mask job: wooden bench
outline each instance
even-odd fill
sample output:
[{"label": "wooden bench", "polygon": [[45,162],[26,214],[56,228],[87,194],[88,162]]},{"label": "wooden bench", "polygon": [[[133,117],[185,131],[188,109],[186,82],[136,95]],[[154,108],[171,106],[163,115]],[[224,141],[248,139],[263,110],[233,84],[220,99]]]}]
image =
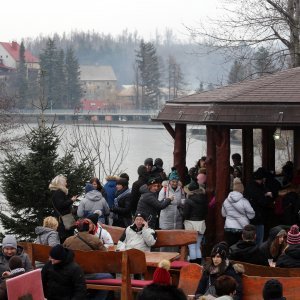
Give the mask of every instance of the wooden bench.
[{"label": "wooden bench", "polygon": [[271,279],[275,279],[279,280],[282,284],[283,288],[283,295],[286,299],[291,300],[298,300],[300,293],[300,277],[267,277],[251,276],[243,275],[242,282],[243,280],[243,300],[253,300],[262,299],[262,293],[265,282]]},{"label": "wooden bench", "polygon": [[200,280],[202,276],[202,266],[198,265],[199,264],[190,263],[190,264],[181,268],[180,273],[178,288],[182,289],[186,296],[190,295],[194,295],[197,289]]},{"label": "wooden bench", "polygon": [[264,266],[258,265],[242,262],[236,261],[232,261],[232,263],[236,263],[241,264],[243,265],[245,269],[245,273],[243,274],[250,276],[271,277],[299,277],[300,279],[300,268],[283,268]]},{"label": "wooden bench", "polygon": [[[74,250],[74,259],[80,266],[83,270],[85,274],[102,273],[108,273],[121,274],[121,279],[86,280],[87,286],[88,289],[107,290],[119,290],[121,293],[121,299],[130,300],[132,299],[132,292],[141,290],[144,286],[152,283],[152,280],[148,281],[140,280],[131,280],[131,274],[147,274],[147,269],[145,257],[145,253],[135,249],[124,251],[109,251],[105,252],[96,250],[97,251],[86,251]],[[33,266],[35,267],[37,261],[44,263],[48,261],[51,247],[46,245],[27,243],[23,246],[31,253],[27,253],[32,257]]]},{"label": "wooden bench", "polygon": [[[177,246],[180,247],[180,256],[179,260],[183,261],[186,260],[187,255],[188,251],[188,245],[196,243],[197,239],[197,231],[185,230],[156,230],[157,240],[153,248],[168,247],[173,247]],[[112,226],[107,225],[103,224],[103,228],[107,230],[111,234],[114,244],[117,244],[125,229],[120,227]]]}]

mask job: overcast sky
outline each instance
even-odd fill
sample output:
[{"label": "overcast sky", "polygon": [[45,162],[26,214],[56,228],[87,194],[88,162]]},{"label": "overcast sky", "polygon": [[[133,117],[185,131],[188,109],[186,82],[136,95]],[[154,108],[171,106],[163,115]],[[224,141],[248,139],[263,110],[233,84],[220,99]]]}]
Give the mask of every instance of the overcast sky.
[{"label": "overcast sky", "polygon": [[60,34],[64,32],[68,33],[74,30],[94,30],[106,34],[110,33],[114,35],[120,34],[126,27],[130,33],[137,30],[140,35],[147,39],[154,36],[157,29],[162,33],[166,27],[170,28],[180,38],[184,38],[187,33],[183,25],[191,26],[196,25],[199,20],[209,15],[215,15],[219,12],[216,9],[219,0],[106,0],[25,0],[27,1],[4,1],[2,4],[2,12],[0,20],[0,41],[10,41],[15,40],[19,41],[25,37],[35,37],[39,35],[50,35],[55,32]]}]

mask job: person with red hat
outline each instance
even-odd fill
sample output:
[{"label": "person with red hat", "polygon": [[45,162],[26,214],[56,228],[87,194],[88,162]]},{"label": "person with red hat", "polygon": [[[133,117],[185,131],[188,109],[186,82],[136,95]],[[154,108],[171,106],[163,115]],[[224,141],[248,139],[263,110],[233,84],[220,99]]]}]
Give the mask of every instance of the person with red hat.
[{"label": "person with red hat", "polygon": [[153,283],[163,285],[170,285],[171,283],[171,276],[169,272],[170,266],[170,261],[166,260],[162,260],[154,272],[153,277]]},{"label": "person with red hat", "polygon": [[276,267],[289,268],[299,268],[300,266],[300,234],[298,225],[293,225],[288,232],[287,237],[287,243],[288,245],[285,249],[283,253],[279,257],[276,263]]}]

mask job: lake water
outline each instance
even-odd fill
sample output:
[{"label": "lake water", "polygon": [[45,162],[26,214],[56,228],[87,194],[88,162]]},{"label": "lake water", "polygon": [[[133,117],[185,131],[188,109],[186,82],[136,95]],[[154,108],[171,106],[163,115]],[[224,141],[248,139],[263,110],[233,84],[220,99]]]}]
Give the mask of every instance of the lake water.
[{"label": "lake water", "polygon": [[[110,175],[118,175],[121,171],[129,174],[131,184],[138,178],[137,171],[138,166],[142,164],[146,158],[151,157],[154,159],[160,157],[164,162],[164,168],[167,175],[173,165],[173,150],[174,144],[172,138],[162,125],[152,125],[126,126],[125,124],[122,126],[112,126],[108,128],[106,127],[90,127],[80,126],[79,129],[84,138],[89,135],[93,131],[97,132],[97,136],[104,136],[101,145],[108,144],[107,140],[108,136],[107,131],[109,130],[111,138],[111,144],[115,143],[115,150],[111,145],[111,161],[116,160],[117,153],[121,146],[122,140],[126,139],[128,142],[127,153],[121,161],[119,172]],[[187,134],[187,155],[186,160],[188,168],[192,167],[201,156],[206,155],[206,141]],[[66,139],[66,143],[70,143],[70,140],[74,139],[74,135],[78,137],[78,133],[74,133],[74,128],[70,125],[65,125],[66,130],[64,136]],[[235,144],[231,146],[231,153],[237,152],[241,153],[241,145]],[[96,144],[91,141],[96,139],[94,134],[92,140],[86,140],[84,144]],[[101,172],[100,177],[101,181],[105,183],[105,175]],[[107,154],[104,160],[107,169],[109,160]],[[90,145],[90,151],[91,155],[95,154],[95,149]],[[107,150],[107,146],[103,146],[101,150],[103,154]],[[99,170],[95,173],[99,176]]]}]

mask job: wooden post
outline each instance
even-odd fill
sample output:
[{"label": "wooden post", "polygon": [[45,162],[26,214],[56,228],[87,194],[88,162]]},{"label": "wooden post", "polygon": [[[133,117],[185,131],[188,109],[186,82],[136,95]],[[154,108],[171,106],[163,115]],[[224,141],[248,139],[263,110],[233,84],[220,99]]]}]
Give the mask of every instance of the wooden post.
[{"label": "wooden post", "polygon": [[230,129],[226,127],[218,127],[218,131],[216,139],[216,201],[215,220],[216,242],[218,242],[224,239],[224,220],[221,214],[222,205],[227,196],[229,191],[230,173],[229,166],[230,168]]},{"label": "wooden post", "polygon": [[242,143],[243,161],[242,159],[243,167],[243,181],[244,185],[245,185],[250,182],[251,178],[252,178],[253,168],[254,163],[253,162],[254,157],[253,152],[253,128],[248,127],[242,129]]},{"label": "wooden post", "polygon": [[186,159],[186,124],[177,124],[176,122],[175,127],[175,135],[174,150],[173,154],[174,158],[174,166],[175,166],[177,170],[181,180],[184,184],[185,173]]},{"label": "wooden post", "polygon": [[[215,133],[216,130],[214,126],[206,126],[207,148],[206,171],[207,178],[206,187],[206,191],[209,202],[214,195],[216,186],[216,156]],[[204,256],[209,256],[211,250],[214,245],[215,241],[215,206],[208,209],[208,214],[206,220],[206,229],[205,236],[206,240],[205,247],[202,249]]]},{"label": "wooden post", "polygon": [[273,128],[263,128],[262,131],[262,166],[268,170],[271,171],[275,171],[275,143],[273,135],[275,131],[275,128],[271,127]]}]

